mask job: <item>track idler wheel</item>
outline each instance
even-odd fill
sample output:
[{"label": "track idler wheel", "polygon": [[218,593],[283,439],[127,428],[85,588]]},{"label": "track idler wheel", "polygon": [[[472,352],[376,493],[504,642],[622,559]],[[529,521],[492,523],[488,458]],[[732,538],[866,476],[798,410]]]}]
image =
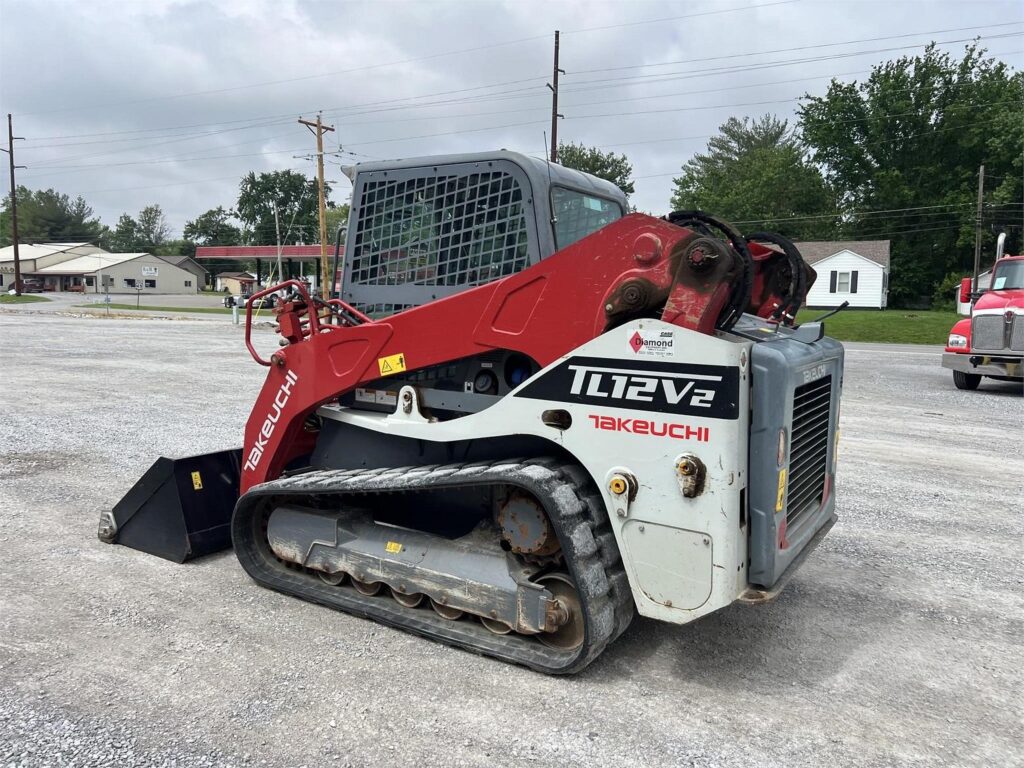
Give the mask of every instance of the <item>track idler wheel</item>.
[{"label": "track idler wheel", "polygon": [[465,613],[461,610],[444,605],[431,598],[430,602],[433,609],[444,618],[453,621],[460,619],[463,615]]},{"label": "track idler wheel", "polygon": [[555,631],[539,633],[536,637],[544,645],[561,650],[569,650],[579,647],[585,640],[585,618],[581,602],[576,588],[569,576],[561,573],[551,573],[536,581],[552,594],[558,604],[560,616],[559,626]]}]

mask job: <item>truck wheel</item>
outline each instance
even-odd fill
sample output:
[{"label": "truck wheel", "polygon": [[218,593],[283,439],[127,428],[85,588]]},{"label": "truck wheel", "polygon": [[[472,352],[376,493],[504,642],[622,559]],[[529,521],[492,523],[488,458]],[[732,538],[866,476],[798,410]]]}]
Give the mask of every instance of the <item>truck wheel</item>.
[{"label": "truck wheel", "polygon": [[956,388],[962,390],[976,390],[981,382],[982,375],[965,373],[954,369],[953,374],[953,378]]}]

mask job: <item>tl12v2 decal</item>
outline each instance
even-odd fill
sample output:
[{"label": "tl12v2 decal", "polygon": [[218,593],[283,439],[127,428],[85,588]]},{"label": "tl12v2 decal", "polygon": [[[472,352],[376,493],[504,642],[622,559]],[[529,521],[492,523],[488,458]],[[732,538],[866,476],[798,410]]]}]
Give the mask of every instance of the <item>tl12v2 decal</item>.
[{"label": "tl12v2 decal", "polygon": [[734,367],[660,362],[647,359],[631,361],[586,357],[572,357],[526,386],[515,396],[543,400],[724,419],[738,419],[739,385],[739,369]]}]

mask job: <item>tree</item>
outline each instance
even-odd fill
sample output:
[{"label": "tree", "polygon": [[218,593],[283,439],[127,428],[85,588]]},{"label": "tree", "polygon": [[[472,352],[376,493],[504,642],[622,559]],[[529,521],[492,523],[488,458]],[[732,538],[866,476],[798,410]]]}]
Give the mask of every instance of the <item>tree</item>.
[{"label": "tree", "polygon": [[[98,242],[107,234],[107,229],[94,214],[93,210],[81,196],[71,200],[68,195],[59,193],[52,189],[33,191],[23,185],[17,188],[19,236],[20,242]],[[11,244],[11,225],[10,196],[5,194],[0,212],[0,244],[5,246]]]},{"label": "tree", "polygon": [[1019,225],[1024,124],[1020,107],[1024,84],[1024,74],[1011,72],[1004,64],[984,57],[984,51],[969,45],[960,61],[932,46],[919,56],[905,57],[876,66],[863,83],[833,81],[824,97],[807,96],[800,110],[803,136],[830,183],[842,191],[845,235],[855,239],[891,239],[890,303],[896,305],[927,303],[944,276],[951,272],[967,274],[973,265],[974,219],[978,166],[986,165],[985,262],[992,260],[992,229],[1000,230],[1005,224]]},{"label": "tree", "polygon": [[701,209],[731,221],[742,222],[741,230],[774,230],[795,239],[813,239],[834,228],[835,220],[829,217],[835,213],[834,196],[817,169],[806,159],[803,147],[786,121],[769,114],[758,120],[730,118],[719,128],[719,134],[709,141],[706,153],[694,155],[682,168],[683,176],[674,179],[675,190],[670,203],[673,210]]},{"label": "tree", "polygon": [[634,185],[630,177],[633,171],[632,166],[625,155],[617,155],[612,152],[603,152],[596,147],[587,147],[582,144],[558,142],[558,162],[566,167],[585,172],[606,180],[616,185],[628,196],[634,193]]},{"label": "tree", "polygon": [[202,214],[195,219],[186,223],[183,234],[185,239],[201,246],[224,245],[236,245],[240,243],[242,238],[242,231],[231,223],[235,215],[233,211],[226,210],[219,206]]},{"label": "tree", "polygon": [[[241,229],[232,223],[236,213],[219,206],[207,211],[185,225],[183,234],[186,242],[191,245],[191,253],[187,254],[194,257],[196,246],[239,245],[243,238]],[[222,272],[238,270],[240,265],[237,261],[224,259],[204,259],[203,264],[213,277]]]},{"label": "tree", "polygon": [[326,212],[326,228],[329,240],[333,243],[336,237],[337,231],[339,226],[347,226],[350,212],[350,204],[344,204],[333,208],[329,208]]},{"label": "tree", "polygon": [[137,219],[137,233],[139,242],[146,250],[153,250],[167,241],[170,234],[170,228],[160,206],[156,204],[144,207],[140,212]]},{"label": "tree", "polygon": [[131,253],[137,250],[140,239],[138,229],[138,224],[134,218],[126,213],[122,213],[114,230],[109,237],[107,244],[108,249],[115,253]]},{"label": "tree", "polygon": [[[294,242],[316,243],[319,239],[318,193],[316,181],[294,171],[287,170],[257,174],[251,172],[242,179],[236,208],[238,217],[245,226],[244,239],[250,244],[267,245],[276,243],[274,208],[275,202],[278,209],[282,242]],[[325,194],[329,194],[329,185],[325,185]]]}]

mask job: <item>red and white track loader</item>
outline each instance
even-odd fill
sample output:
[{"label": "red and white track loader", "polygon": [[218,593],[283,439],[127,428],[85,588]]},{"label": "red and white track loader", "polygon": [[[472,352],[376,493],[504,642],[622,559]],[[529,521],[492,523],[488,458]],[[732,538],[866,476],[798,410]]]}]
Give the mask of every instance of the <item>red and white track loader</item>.
[{"label": "red and white track loader", "polygon": [[321,301],[292,280],[265,292],[288,293],[275,310],[283,346],[266,360],[252,346],[247,312],[246,344],[268,376],[247,425],[242,450],[158,462],[100,523],[100,537],[179,561],[232,545],[242,566],[260,585],[550,674],[579,671],[626,629],[635,613],[682,625],[736,602],[771,599],[834,523],[836,430],[843,371],[843,349],[815,323],[793,328],[793,317],[815,275],[789,241],[767,232],[744,237],[729,225],[700,212],[678,212],[661,219],[628,211],[623,192],[598,178],[514,153],[502,152],[356,165],[341,294]]}]

